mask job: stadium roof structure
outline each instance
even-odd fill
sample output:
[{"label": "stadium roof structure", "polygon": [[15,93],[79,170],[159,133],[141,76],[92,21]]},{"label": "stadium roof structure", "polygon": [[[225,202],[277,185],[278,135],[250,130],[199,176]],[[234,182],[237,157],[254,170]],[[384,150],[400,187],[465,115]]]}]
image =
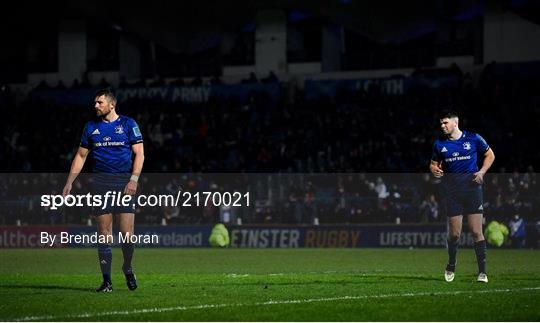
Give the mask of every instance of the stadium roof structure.
[{"label": "stadium roof structure", "polygon": [[[124,31],[130,32],[158,43],[175,52],[184,50],[185,36],[198,37],[203,34],[221,31],[235,31],[254,23],[255,16],[258,11],[268,9],[294,10],[305,13],[308,17],[316,17],[326,21],[338,23],[371,39],[384,43],[398,42],[435,29],[437,23],[448,20],[470,19],[484,13],[484,1],[478,0],[444,1],[419,0],[403,1],[380,0],[376,1],[336,0],[327,1],[293,0],[237,0],[233,1],[211,0],[183,1],[156,0],[144,2],[96,0],[88,1],[63,0],[51,2],[34,2],[27,0],[13,2],[14,7],[3,20],[2,25],[32,30],[41,25],[64,19],[90,18]],[[530,15],[539,7],[531,0],[500,0],[493,1],[506,8],[514,9],[527,8],[521,11],[535,21],[539,15]]]},{"label": "stadium roof structure", "polygon": [[[173,2],[165,0],[157,0],[147,3],[128,4],[121,1],[113,2],[101,0],[94,2],[73,2],[73,8],[90,17],[100,17],[124,30],[132,32],[146,39],[150,39],[174,52],[186,51],[185,40],[190,37],[205,37],[212,32],[241,30],[245,26],[254,25],[256,13],[261,10],[281,9],[289,12],[294,11],[305,13],[304,17],[309,17],[340,24],[373,40],[387,42],[403,40],[423,30],[434,30],[436,18],[447,12],[456,12],[461,10],[460,4],[441,5],[442,1],[415,0],[404,2],[397,2],[388,0],[370,1],[337,0],[331,1],[287,0],[260,0],[256,1],[242,0],[233,1],[205,0],[182,2]],[[476,1],[468,0],[466,7],[473,6]]]},{"label": "stadium roof structure", "polygon": [[49,2],[35,2],[27,0],[13,2],[13,8],[5,15],[0,23],[0,34],[10,42],[24,42],[22,35],[39,32],[44,27],[50,28],[56,22],[67,19],[87,19],[148,41],[152,41],[175,53],[196,52],[201,43],[216,41],[217,33],[247,30],[253,31],[256,24],[256,13],[262,10],[280,9],[289,13],[289,19],[318,19],[322,22],[339,24],[363,37],[382,44],[398,44],[438,30],[438,26],[456,21],[473,19],[484,14],[486,5],[494,5],[506,10],[511,10],[534,22],[540,22],[540,5],[534,0],[496,0],[492,1],[474,0],[446,1],[419,0],[403,1],[382,0],[374,1],[344,0],[315,1],[311,0],[237,0],[232,1],[212,0],[182,1],[156,0],[144,2],[99,0],[95,1],[64,0]]}]

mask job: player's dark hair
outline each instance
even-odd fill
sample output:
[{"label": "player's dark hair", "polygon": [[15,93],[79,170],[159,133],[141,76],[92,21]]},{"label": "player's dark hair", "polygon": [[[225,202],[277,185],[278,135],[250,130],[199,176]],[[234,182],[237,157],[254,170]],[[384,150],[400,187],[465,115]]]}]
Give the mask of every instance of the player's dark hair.
[{"label": "player's dark hair", "polygon": [[98,90],[95,95],[96,98],[101,96],[105,96],[109,101],[116,105],[117,100],[114,91],[110,88],[104,88],[99,90]]},{"label": "player's dark hair", "polygon": [[439,115],[439,119],[452,118],[457,118],[459,117],[457,112],[453,110],[443,110]]}]

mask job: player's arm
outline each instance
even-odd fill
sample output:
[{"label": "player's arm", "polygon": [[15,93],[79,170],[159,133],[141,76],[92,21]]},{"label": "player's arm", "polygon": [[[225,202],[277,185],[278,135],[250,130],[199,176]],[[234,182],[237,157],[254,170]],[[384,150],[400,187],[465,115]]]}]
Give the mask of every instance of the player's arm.
[{"label": "player's arm", "polygon": [[89,152],[87,148],[80,146],[77,151],[72,162],[69,175],[63,190],[63,195],[65,196],[69,194],[71,190],[73,182],[81,171],[84,165]]},{"label": "player's arm", "polygon": [[432,154],[429,168],[430,168],[431,173],[437,178],[441,178],[444,174],[443,170],[442,169],[442,156],[440,155],[440,151],[436,141],[433,145]]},{"label": "player's arm", "polygon": [[431,160],[430,165],[430,170],[433,175],[437,178],[443,177],[444,173],[441,167],[441,162],[433,160]]},{"label": "player's arm", "polygon": [[490,148],[489,148],[484,155],[483,165],[480,170],[479,172],[481,172],[484,174],[487,172],[492,165],[495,159],[495,155],[492,149]]},{"label": "player's arm", "polygon": [[488,148],[489,149],[485,152],[482,166],[480,170],[474,174],[474,178],[473,180],[479,184],[483,184],[483,177],[492,165],[495,159],[495,155],[492,149]]},{"label": "player's arm", "polygon": [[143,143],[141,142],[132,145],[132,149],[134,156],[132,175],[124,190],[124,194],[133,195],[136,193],[138,183],[138,179],[142,171],[144,160],[144,150]]}]

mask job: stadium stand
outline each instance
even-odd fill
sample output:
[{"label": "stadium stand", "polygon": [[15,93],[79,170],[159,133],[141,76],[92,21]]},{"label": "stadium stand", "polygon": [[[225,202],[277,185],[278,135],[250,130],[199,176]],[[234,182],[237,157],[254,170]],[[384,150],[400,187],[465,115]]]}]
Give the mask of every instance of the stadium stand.
[{"label": "stadium stand", "polygon": [[[538,64],[491,64],[486,66],[478,83],[473,85],[455,66],[447,69],[419,69],[412,74],[416,77],[454,77],[457,85],[426,89],[412,89],[402,95],[388,94],[376,82],[365,89],[339,92],[335,95],[310,99],[306,89],[295,88],[292,95],[270,98],[267,92],[251,93],[247,100],[214,97],[203,103],[193,103],[152,98],[131,98],[119,103],[119,112],[139,120],[145,140],[146,159],[145,173],[266,173],[260,194],[256,198],[263,205],[241,219],[246,223],[309,223],[423,222],[443,221],[444,217],[435,189],[427,189],[434,181],[426,174],[433,142],[438,133],[437,113],[441,108],[455,107],[462,112],[464,129],[482,133],[497,153],[496,174],[489,175],[486,185],[486,206],[494,218],[507,218],[518,208],[525,218],[532,218],[538,209],[539,191],[534,166],[539,164],[540,153],[529,150],[527,142],[517,138],[533,138],[538,119],[538,80],[523,72],[507,72],[534,70]],[[15,104],[7,91],[2,96],[3,109],[17,112],[4,115],[1,121],[2,151],[0,166],[4,172],[46,173],[67,171],[78,143],[81,129],[92,113],[87,104],[62,105],[39,94],[52,92],[41,84],[22,102]],[[309,179],[288,183],[280,182],[282,195],[270,201],[264,199],[270,189],[267,178],[281,174],[322,174],[339,173],[339,181],[315,185]],[[161,223],[164,217],[173,223],[213,223],[220,217],[218,209],[202,217],[203,209],[177,217],[175,210],[164,210],[140,218],[142,222]],[[23,221],[36,224],[54,220],[84,222],[87,218],[28,216]],[[1,216],[0,223],[12,224],[15,220],[9,211]],[[30,188],[21,190],[31,196],[35,183],[16,183]],[[360,186],[351,191],[345,183],[353,178]],[[275,83],[286,93],[291,92],[287,83]],[[55,95],[68,96],[74,89],[57,91]],[[47,180],[46,176],[36,180]]]}]

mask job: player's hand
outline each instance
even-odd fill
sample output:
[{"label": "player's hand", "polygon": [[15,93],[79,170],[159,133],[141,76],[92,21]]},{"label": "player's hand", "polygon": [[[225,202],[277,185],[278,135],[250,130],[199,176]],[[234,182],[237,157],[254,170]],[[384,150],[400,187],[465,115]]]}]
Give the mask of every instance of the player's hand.
[{"label": "player's hand", "polygon": [[432,174],[437,178],[441,178],[444,174],[444,172],[440,166],[436,165],[432,165],[431,170]]},{"label": "player's hand", "polygon": [[485,173],[479,171],[479,172],[474,173],[474,176],[473,181],[477,183],[478,184],[483,184],[484,180],[483,181],[483,177]]},{"label": "player's hand", "polygon": [[124,194],[129,195],[135,195],[135,194],[137,190],[138,183],[134,181],[130,180],[126,185],[124,190]]},{"label": "player's hand", "polygon": [[67,184],[67,182],[63,189],[62,193],[63,197],[65,197],[70,194],[70,192],[72,188],[72,184]]}]

